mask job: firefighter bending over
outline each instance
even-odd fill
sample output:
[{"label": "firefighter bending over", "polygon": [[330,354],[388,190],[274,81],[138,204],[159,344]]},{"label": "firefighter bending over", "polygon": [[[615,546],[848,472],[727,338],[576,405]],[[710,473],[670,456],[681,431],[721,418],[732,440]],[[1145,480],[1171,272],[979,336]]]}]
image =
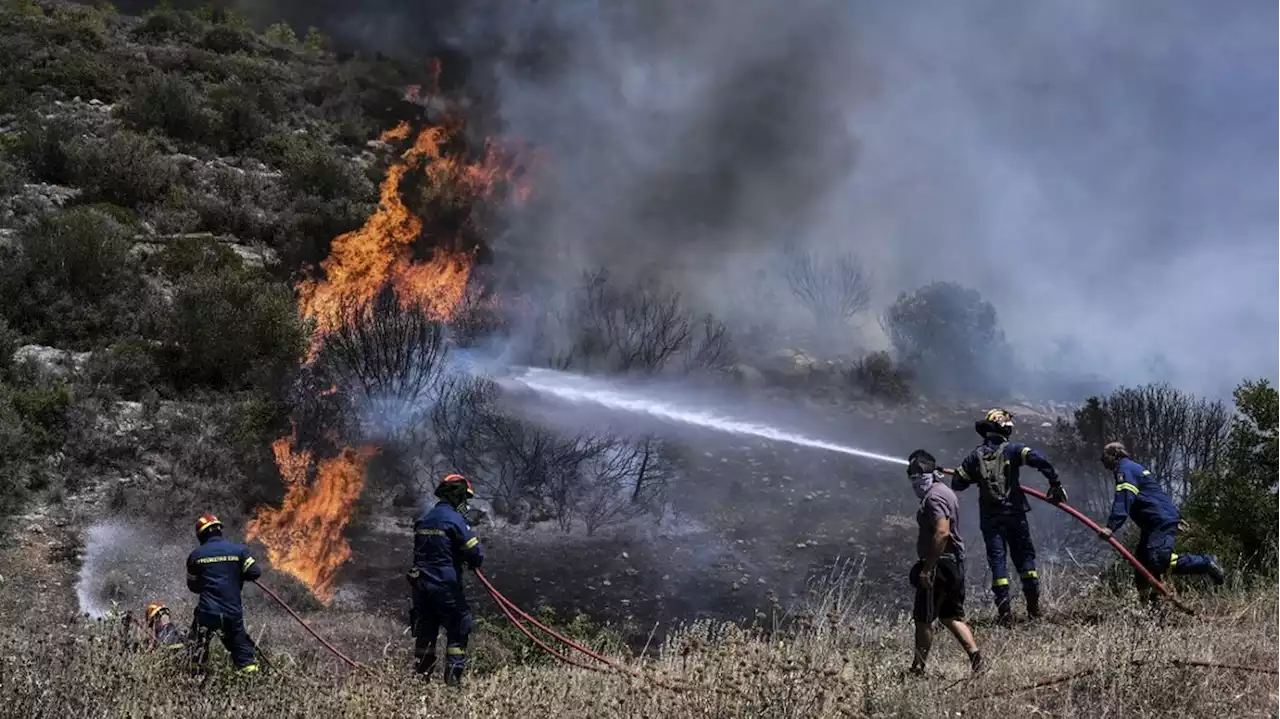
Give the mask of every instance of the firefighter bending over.
[{"label": "firefighter bending over", "polygon": [[459,685],[466,666],[466,648],[472,625],[472,617],[463,591],[462,566],[479,569],[483,560],[483,552],[478,540],[462,515],[468,500],[474,496],[470,482],[461,475],[451,474],[444,477],[434,491],[440,501],[417,517],[414,526],[414,564],[408,575],[412,597],[411,623],[415,639],[415,671],[429,678],[436,665],[435,645],[440,628],[445,630],[447,643],[444,676],[447,684]]},{"label": "firefighter bending over", "polygon": [[[1219,586],[1225,581],[1225,573],[1215,556],[1209,555],[1179,555],[1173,552],[1176,537],[1181,520],[1177,509],[1151,472],[1130,458],[1123,444],[1113,441],[1104,447],[1101,457],[1102,464],[1114,473],[1116,485],[1111,514],[1100,534],[1104,538],[1111,537],[1130,517],[1142,532],[1136,554],[1141,564],[1159,580],[1167,574],[1182,575],[1207,575]],[[1160,598],[1140,572],[1135,571],[1135,581],[1140,593],[1154,606]]]},{"label": "firefighter bending over", "polygon": [[256,649],[245,628],[241,595],[242,583],[259,579],[261,570],[245,546],[223,539],[222,524],[214,515],[206,514],[197,519],[196,533],[201,545],[191,552],[187,560],[187,585],[189,590],[199,595],[191,630],[191,658],[193,671],[202,672],[208,657],[210,641],[216,632],[231,656],[238,672],[247,674],[260,670],[255,658]]},{"label": "firefighter bending over", "polygon": [[983,438],[983,443],[967,456],[955,473],[952,489],[959,492],[976,483],[979,489],[979,521],[992,578],[992,589],[1001,622],[1011,622],[1012,613],[1006,555],[1007,548],[1019,573],[1029,618],[1040,617],[1038,572],[1036,566],[1035,550],[1026,516],[1031,507],[1020,489],[1019,470],[1024,466],[1035,468],[1049,480],[1049,499],[1062,503],[1068,499],[1054,468],[1043,454],[1025,445],[1009,441],[1013,430],[1013,418],[1007,410],[996,408],[987,412],[983,419],[975,422],[975,429]]},{"label": "firefighter bending over", "polygon": [[147,606],[145,614],[145,626],[156,646],[164,649],[175,650],[184,648],[188,637],[184,631],[171,621],[170,611],[162,602],[154,601]]}]

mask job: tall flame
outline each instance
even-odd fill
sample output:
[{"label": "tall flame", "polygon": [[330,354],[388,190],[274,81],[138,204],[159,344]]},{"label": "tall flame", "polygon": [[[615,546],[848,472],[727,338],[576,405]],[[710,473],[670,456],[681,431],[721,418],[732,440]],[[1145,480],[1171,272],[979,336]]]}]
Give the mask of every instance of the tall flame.
[{"label": "tall flame", "polygon": [[[419,308],[438,321],[451,321],[464,299],[474,260],[474,253],[436,247],[429,262],[415,262],[413,246],[423,233],[424,223],[406,205],[400,194],[401,184],[410,172],[418,172],[439,202],[462,203],[490,197],[501,182],[513,179],[514,173],[498,145],[487,142],[482,163],[474,164],[446,153],[445,146],[459,128],[457,124],[428,127],[419,132],[380,184],[380,204],[361,228],[334,238],[329,255],[321,264],[324,278],[299,282],[299,314],[315,323],[307,363],[314,362],[327,336],[353,316],[344,310],[372,301],[385,287],[394,288],[402,305]],[[275,441],[271,449],[288,490],[280,508],[261,507],[248,527],[248,538],[264,541],[273,566],[299,578],[324,604],[332,601],[336,573],[352,552],[343,534],[365,483],[366,466],[377,451],[377,447],[344,448],[334,457],[317,460],[310,451],[299,448],[296,427],[292,433]],[[402,123],[382,134],[382,142],[405,141],[412,135],[409,123]],[[521,198],[527,193],[517,187],[516,194]],[[406,92],[416,98],[419,88]]]}]

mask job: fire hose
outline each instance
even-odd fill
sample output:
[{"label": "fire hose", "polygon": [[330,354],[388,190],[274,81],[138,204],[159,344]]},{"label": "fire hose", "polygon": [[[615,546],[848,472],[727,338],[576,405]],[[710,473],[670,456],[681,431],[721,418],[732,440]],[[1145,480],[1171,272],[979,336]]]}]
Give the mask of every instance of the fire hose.
[{"label": "fire hose", "polygon": [[252,582],[261,589],[272,599],[277,603],[312,636],[344,663],[353,668],[364,668],[363,666],[348,657],[320,635],[277,594],[259,581]]},{"label": "fire hose", "polygon": [[[1145,567],[1116,539],[1112,536],[1107,536],[1106,541],[1158,591],[1166,597],[1179,609],[1189,615],[1195,616],[1196,612],[1177,598],[1171,590],[1162,583]],[[1082,513],[1064,502],[1055,502],[1042,492],[1033,488],[1023,486],[1019,488],[1025,493],[1063,511],[1077,520],[1096,533],[1100,533],[1103,528]],[[944,469],[947,474],[954,474],[954,470]]]}]

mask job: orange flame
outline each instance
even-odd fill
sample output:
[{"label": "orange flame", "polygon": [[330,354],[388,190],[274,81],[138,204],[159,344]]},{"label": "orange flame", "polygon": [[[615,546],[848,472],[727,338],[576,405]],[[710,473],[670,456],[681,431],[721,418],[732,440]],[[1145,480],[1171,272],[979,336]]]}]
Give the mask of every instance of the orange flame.
[{"label": "orange flame", "polygon": [[[299,314],[315,323],[307,363],[314,361],[327,335],[351,319],[346,310],[371,301],[386,287],[394,288],[402,305],[417,307],[438,321],[452,321],[465,299],[474,259],[473,253],[436,247],[429,262],[415,262],[413,246],[423,233],[424,222],[409,210],[400,195],[401,183],[410,172],[421,172],[422,181],[438,201],[455,203],[487,198],[505,181],[513,180],[515,171],[497,143],[486,143],[484,159],[477,165],[445,153],[445,147],[461,126],[429,127],[419,132],[380,184],[380,205],[359,229],[334,238],[329,255],[321,264],[324,278],[299,282]],[[248,537],[266,543],[273,566],[297,577],[326,605],[333,599],[335,574],[352,552],[342,534],[365,483],[365,467],[378,450],[374,447],[343,448],[336,457],[316,460],[310,451],[299,449],[296,430],[272,443],[276,463],[288,488],[280,509],[261,507],[248,527]],[[381,142],[406,141],[412,133],[408,123],[402,123],[380,135]],[[407,88],[405,97],[418,98],[421,87]],[[338,391],[335,385],[321,395]],[[517,186],[517,197],[527,194]],[[438,66],[432,83],[438,84]]]},{"label": "orange flame", "polygon": [[350,549],[342,534],[350,519],[352,508],[364,486],[366,464],[376,453],[376,448],[366,446],[359,449],[345,448],[336,456],[318,461],[314,483],[307,483],[307,475],[313,459],[310,452],[295,450],[296,430],[291,436],[278,439],[272,445],[277,464],[289,488],[280,509],[260,508],[246,530],[248,538],[262,541],[268,548],[268,556],[273,566],[298,578],[325,604],[331,602],[334,592],[333,586],[337,571],[350,555]]}]

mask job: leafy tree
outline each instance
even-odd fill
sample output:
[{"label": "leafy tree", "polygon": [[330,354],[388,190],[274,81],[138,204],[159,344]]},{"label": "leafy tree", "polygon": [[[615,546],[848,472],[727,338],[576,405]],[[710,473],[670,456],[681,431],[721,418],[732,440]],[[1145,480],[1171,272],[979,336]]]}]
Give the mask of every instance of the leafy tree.
[{"label": "leafy tree", "polygon": [[1278,460],[1280,449],[1277,440],[1280,423],[1280,402],[1275,388],[1264,379],[1241,382],[1234,392],[1236,415],[1232,422],[1223,467],[1218,471],[1201,472],[1194,476],[1191,493],[1183,512],[1193,528],[1187,539],[1190,545],[1219,552],[1229,557],[1241,557],[1247,566],[1257,571],[1274,573],[1277,560],[1277,539],[1275,529],[1280,520],[1277,502]]}]

